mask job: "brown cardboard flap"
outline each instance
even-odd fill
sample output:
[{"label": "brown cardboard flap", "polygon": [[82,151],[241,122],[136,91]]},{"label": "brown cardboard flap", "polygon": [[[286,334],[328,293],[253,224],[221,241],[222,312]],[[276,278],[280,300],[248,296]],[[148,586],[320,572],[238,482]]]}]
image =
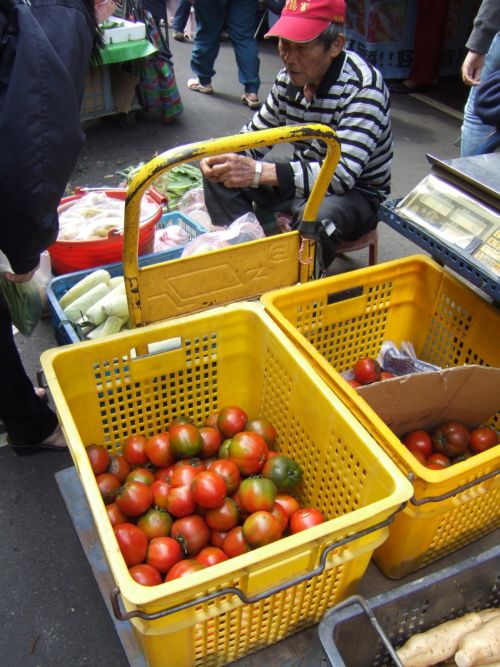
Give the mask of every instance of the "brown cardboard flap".
[{"label": "brown cardboard flap", "polygon": [[399,436],[417,428],[426,429],[432,428],[445,421],[456,420],[463,422],[467,427],[472,428],[489,419],[500,409],[500,369],[480,366],[463,366],[440,371],[403,376],[361,387],[357,391],[369,404],[384,422]]}]

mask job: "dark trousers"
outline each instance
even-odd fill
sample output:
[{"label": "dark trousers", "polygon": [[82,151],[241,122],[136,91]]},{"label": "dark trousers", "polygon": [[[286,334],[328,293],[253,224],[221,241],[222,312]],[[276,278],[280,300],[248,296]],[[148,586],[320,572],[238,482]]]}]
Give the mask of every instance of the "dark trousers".
[{"label": "dark trousers", "polygon": [[[282,211],[292,213],[294,226],[298,225],[302,218],[307,201],[303,199],[297,199],[285,201],[279,197],[279,189],[266,186],[255,188],[227,188],[222,184],[210,182],[204,179],[205,203],[214,225],[226,226],[244,214],[253,211],[253,203],[267,212]],[[335,223],[339,240],[353,241],[376,228],[378,221],[379,200],[376,196],[366,194],[358,190],[352,190],[345,194],[326,196],[321,203],[317,216],[317,220],[330,220]]]},{"label": "dark trousers", "polygon": [[57,426],[58,420],[54,412],[35,394],[33,386],[24,369],[12,332],[12,323],[9,310],[0,293],[0,417],[3,421],[8,435],[13,444],[19,446],[38,444],[50,435]]}]

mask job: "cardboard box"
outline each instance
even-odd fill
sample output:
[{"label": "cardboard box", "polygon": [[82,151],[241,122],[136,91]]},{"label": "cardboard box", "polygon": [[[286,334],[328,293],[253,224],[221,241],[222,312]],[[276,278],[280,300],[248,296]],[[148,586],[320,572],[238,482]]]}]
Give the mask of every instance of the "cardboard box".
[{"label": "cardboard box", "polygon": [[471,365],[451,368],[434,372],[407,375],[360,387],[357,391],[394,433],[399,437],[414,429],[431,429],[441,423],[452,420],[460,421],[470,428],[475,427],[495,416],[500,408],[500,368]]},{"label": "cardboard box", "polygon": [[116,27],[106,28],[103,31],[103,38],[104,44],[113,44],[143,39],[146,37],[146,31],[145,24],[141,22],[134,22],[128,21],[119,17],[112,16],[108,18],[107,23],[111,24],[116,23]]}]

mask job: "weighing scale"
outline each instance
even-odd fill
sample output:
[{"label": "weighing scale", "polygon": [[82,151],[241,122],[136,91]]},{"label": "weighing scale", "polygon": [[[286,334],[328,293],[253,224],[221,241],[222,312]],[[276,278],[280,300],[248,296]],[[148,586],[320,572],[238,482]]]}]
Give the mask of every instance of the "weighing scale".
[{"label": "weighing scale", "polygon": [[500,302],[500,153],[489,154],[448,160],[443,160],[436,156],[427,154],[432,170],[404,199],[388,201],[381,206],[381,219],[394,229],[427,251],[434,259],[458,273],[488,295],[495,301]]}]

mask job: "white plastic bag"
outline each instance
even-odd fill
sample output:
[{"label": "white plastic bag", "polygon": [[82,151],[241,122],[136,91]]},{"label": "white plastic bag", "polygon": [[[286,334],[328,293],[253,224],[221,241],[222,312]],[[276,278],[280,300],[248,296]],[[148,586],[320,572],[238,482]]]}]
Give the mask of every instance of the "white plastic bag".
[{"label": "white plastic bag", "polygon": [[189,256],[247,242],[266,237],[265,236],[264,230],[253,213],[247,213],[236,220],[226,228],[216,231],[203,234],[193,239],[183,250],[182,257]]}]

